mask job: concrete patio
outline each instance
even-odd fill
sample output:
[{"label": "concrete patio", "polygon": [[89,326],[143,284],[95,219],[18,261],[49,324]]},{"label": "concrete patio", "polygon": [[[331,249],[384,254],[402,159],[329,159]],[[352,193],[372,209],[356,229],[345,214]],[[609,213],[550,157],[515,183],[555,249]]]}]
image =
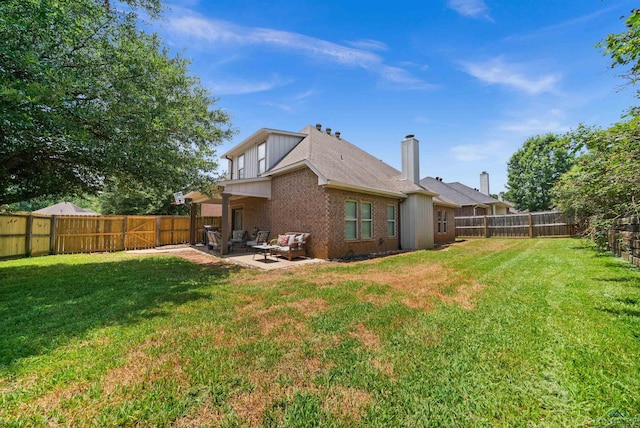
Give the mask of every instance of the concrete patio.
[{"label": "concrete patio", "polygon": [[127,251],[128,253],[137,254],[181,253],[190,252],[211,257],[212,260],[220,260],[249,268],[256,268],[264,270],[286,269],[304,265],[324,263],[325,260],[309,258],[296,258],[290,261],[285,258],[268,255],[265,263],[265,258],[263,254],[254,252],[252,248],[234,248],[231,253],[220,256],[219,252],[209,250],[204,244],[197,244],[193,246],[186,244],[182,245],[173,245],[142,250]]}]

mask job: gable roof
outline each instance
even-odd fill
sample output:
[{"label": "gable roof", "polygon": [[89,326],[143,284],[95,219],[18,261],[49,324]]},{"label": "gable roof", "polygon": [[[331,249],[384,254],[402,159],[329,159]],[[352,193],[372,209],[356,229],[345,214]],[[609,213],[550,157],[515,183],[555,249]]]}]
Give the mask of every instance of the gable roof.
[{"label": "gable roof", "polygon": [[316,127],[309,125],[299,132],[306,135],[302,140],[271,169],[262,176],[271,176],[290,171],[305,166],[310,168],[319,178],[319,182],[328,187],[343,188],[387,194],[391,196],[402,197],[411,193],[421,193],[433,196],[438,195],[426,187],[402,178],[401,172],[345,140],[317,129]]},{"label": "gable roof", "polygon": [[428,187],[439,193],[441,196],[453,201],[461,206],[479,206],[500,205],[509,206],[507,204],[482,193],[459,182],[446,183],[431,177],[425,177],[419,182],[424,186]]},{"label": "gable roof", "polygon": [[72,203],[68,202],[61,202],[32,212],[37,214],[54,215],[88,215],[97,216],[101,214],[91,210],[79,207]]}]

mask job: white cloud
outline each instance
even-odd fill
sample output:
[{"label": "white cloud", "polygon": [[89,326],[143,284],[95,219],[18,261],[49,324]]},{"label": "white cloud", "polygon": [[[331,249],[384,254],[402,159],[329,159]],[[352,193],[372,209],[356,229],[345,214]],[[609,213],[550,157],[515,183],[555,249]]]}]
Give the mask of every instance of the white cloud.
[{"label": "white cloud", "polygon": [[561,123],[556,120],[546,120],[535,118],[531,118],[526,120],[509,123],[505,123],[499,126],[499,129],[510,132],[512,132],[523,135],[527,135],[551,133],[564,133],[569,131],[570,127]]},{"label": "white cloud", "polygon": [[452,147],[450,149],[455,159],[462,162],[473,162],[480,161],[486,159],[488,154],[486,149],[483,145],[473,144],[466,144]]},{"label": "white cloud", "polygon": [[477,18],[485,19],[493,22],[493,20],[489,14],[489,9],[483,0],[448,0],[447,5],[450,8],[454,10],[461,15],[466,17]]},{"label": "white cloud", "polygon": [[472,63],[471,62],[463,64],[464,71],[480,80],[489,84],[497,84],[518,89],[529,94],[534,95],[547,92],[552,93],[556,92],[556,85],[560,79],[559,74],[545,74],[535,77],[528,76],[522,71],[525,67],[520,64],[507,64],[501,56],[488,61]]},{"label": "white cloud", "polygon": [[449,150],[452,154],[455,160],[462,162],[475,162],[495,159],[497,153],[502,153],[503,149],[504,143],[499,141],[490,141],[480,144],[464,144],[451,147]]},{"label": "white cloud", "polygon": [[[362,49],[357,49],[301,34],[265,28],[244,27],[224,21],[204,18],[191,15],[186,15],[169,18],[169,26],[181,34],[193,37],[210,43],[214,42],[232,45],[245,45],[249,46],[264,45],[292,52],[320,61],[329,62],[344,66],[361,68],[376,74],[388,83],[392,83],[408,89],[433,89],[433,86],[414,76],[406,70],[385,64],[384,59],[378,54]],[[371,40],[360,41],[360,46],[367,45],[368,49],[380,50],[387,45]]]},{"label": "white cloud", "polygon": [[368,39],[361,39],[363,40],[349,41],[346,43],[355,48],[365,50],[372,50],[384,51],[388,50],[388,45],[382,42],[374,40]]},{"label": "white cloud", "polygon": [[276,78],[266,81],[255,82],[238,80],[226,81],[219,81],[214,83],[210,83],[207,85],[210,90],[217,95],[228,95],[232,94],[234,95],[254,93],[267,91],[277,87],[284,86],[292,82],[289,80],[283,80]]}]

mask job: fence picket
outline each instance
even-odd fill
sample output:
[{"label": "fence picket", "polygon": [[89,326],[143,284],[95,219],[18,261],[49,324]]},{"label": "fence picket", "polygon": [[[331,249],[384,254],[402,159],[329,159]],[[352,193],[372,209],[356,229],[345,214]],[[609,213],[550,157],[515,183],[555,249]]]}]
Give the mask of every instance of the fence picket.
[{"label": "fence picket", "polygon": [[[181,244],[189,242],[190,218],[173,216],[66,216],[62,215],[44,216],[28,214],[1,214],[0,219],[0,259],[23,257],[28,255],[63,254],[120,251],[126,249],[150,248],[159,245]],[[202,230],[204,225],[210,225],[221,228],[221,217],[197,217],[196,222],[196,231],[197,241],[203,238]]]},{"label": "fence picket", "polygon": [[456,237],[464,238],[485,237],[526,238],[541,237],[563,237],[575,235],[575,224],[573,220],[566,217],[562,212],[545,212],[488,216],[455,217],[456,231]]}]

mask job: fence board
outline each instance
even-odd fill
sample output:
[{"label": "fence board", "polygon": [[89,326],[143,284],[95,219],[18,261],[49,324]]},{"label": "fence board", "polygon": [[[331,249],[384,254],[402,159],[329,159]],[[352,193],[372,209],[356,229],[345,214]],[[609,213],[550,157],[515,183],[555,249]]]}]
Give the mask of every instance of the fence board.
[{"label": "fence board", "polygon": [[515,214],[492,216],[455,217],[456,237],[466,238],[485,237],[522,238],[545,237],[560,237],[573,236],[575,232],[575,224],[571,219],[567,219],[563,212],[540,212],[538,213]]},{"label": "fence board", "polygon": [[[189,242],[189,232],[190,218],[185,216],[66,216],[59,215],[49,216],[40,216],[31,214],[2,214],[0,218],[0,258],[24,257],[28,255],[63,254],[120,251],[126,249],[138,249],[149,248],[161,245],[180,244]],[[196,236],[201,243],[203,226],[210,225],[217,228],[221,228],[221,217],[197,217],[199,231]]]}]

